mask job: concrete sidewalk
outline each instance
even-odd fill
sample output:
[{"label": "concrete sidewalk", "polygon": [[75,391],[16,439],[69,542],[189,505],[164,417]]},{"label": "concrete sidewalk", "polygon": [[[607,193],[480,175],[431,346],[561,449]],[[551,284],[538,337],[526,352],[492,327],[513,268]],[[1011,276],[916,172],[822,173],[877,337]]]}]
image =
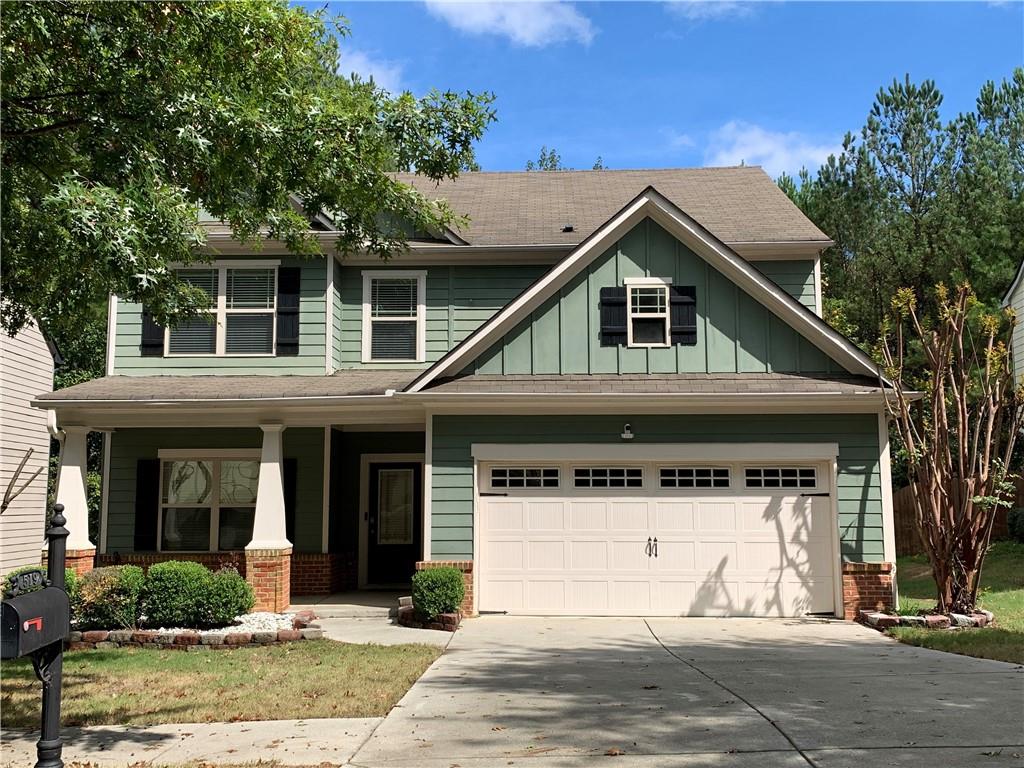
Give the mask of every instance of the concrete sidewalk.
[{"label": "concrete sidewalk", "polygon": [[[233,764],[260,761],[276,761],[285,766],[345,765],[381,722],[382,718],[344,718],[197,724],[181,724],[143,727],[119,726],[99,726],[87,728],[65,728],[63,758],[65,764],[76,761],[100,768],[122,768],[139,765],[156,766],[203,761],[214,764]],[[0,736],[0,767],[5,768],[25,768],[35,763],[38,733],[3,730]]]}]

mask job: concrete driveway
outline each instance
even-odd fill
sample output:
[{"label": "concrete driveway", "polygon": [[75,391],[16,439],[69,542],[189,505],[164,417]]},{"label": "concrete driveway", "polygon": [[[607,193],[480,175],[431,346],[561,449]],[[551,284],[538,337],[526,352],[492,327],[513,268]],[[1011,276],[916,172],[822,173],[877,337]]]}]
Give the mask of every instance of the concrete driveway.
[{"label": "concrete driveway", "polygon": [[535,768],[594,765],[692,768],[702,766],[861,768],[865,766],[1024,766],[1024,668],[903,646],[861,626],[839,622],[739,619],[576,619],[488,617],[465,622],[444,654],[412,688],[352,759],[353,766],[482,767],[513,765]]}]

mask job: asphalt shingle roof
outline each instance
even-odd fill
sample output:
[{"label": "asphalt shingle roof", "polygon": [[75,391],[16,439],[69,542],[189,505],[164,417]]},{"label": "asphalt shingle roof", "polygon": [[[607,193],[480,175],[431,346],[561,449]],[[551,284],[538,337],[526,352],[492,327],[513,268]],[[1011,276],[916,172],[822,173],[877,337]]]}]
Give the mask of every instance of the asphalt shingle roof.
[{"label": "asphalt shingle roof", "polygon": [[[537,172],[486,172],[464,173],[456,179],[439,183],[407,172],[397,177],[432,198],[445,198],[456,212],[469,218],[469,224],[457,233],[472,245],[498,245],[577,244],[650,185],[725,243],[808,241],[828,241],[828,237],[810,221],[761,168],[754,166],[711,168]],[[562,232],[564,225],[572,225],[573,232]]]},{"label": "asphalt shingle roof", "polygon": [[87,400],[91,401],[173,401],[302,398],[381,395],[388,389],[402,389],[421,371],[413,370],[345,370],[330,376],[293,375],[111,376],[99,378],[37,397],[40,402]]}]

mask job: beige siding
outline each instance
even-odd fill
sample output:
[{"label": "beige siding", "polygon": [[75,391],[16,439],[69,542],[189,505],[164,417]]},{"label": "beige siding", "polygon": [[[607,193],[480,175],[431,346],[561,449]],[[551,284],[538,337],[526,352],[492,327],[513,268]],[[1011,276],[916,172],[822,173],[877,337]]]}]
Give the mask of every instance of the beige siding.
[{"label": "beige siding", "polygon": [[42,470],[26,490],[14,500],[0,518],[0,573],[5,573],[15,567],[40,563],[46,502],[47,470],[50,442],[44,411],[31,407],[30,402],[34,396],[52,389],[53,373],[53,360],[43,336],[33,325],[12,338],[0,332],[0,433],[0,496],[5,492],[20,462],[29,448],[34,449],[17,482],[18,488],[38,470]]}]

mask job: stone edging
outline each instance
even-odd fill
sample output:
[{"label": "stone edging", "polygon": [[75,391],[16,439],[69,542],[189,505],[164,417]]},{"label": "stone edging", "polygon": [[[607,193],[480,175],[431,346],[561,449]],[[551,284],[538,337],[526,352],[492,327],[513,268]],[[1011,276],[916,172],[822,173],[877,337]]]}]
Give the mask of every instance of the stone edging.
[{"label": "stone edging", "polygon": [[415,609],[410,605],[402,605],[398,610],[397,621],[399,625],[411,628],[418,628],[438,630],[453,632],[457,630],[462,618],[462,612],[438,614],[434,621],[427,622],[419,620],[415,613]]},{"label": "stone edging", "polygon": [[958,614],[954,613],[947,615],[936,614],[928,615],[900,615],[861,610],[858,615],[857,621],[870,627],[880,630],[899,626],[938,629],[984,627],[992,622],[994,616],[991,612],[983,610],[970,614]]},{"label": "stone edging", "polygon": [[295,615],[292,629],[257,632],[215,632],[185,631],[177,633],[148,630],[96,630],[80,632],[72,631],[65,643],[66,650],[108,650],[120,648],[140,648],[158,650],[181,650],[196,652],[242,647],[258,647],[293,641],[322,639],[324,631],[312,623],[317,617],[310,611],[302,611]]}]

